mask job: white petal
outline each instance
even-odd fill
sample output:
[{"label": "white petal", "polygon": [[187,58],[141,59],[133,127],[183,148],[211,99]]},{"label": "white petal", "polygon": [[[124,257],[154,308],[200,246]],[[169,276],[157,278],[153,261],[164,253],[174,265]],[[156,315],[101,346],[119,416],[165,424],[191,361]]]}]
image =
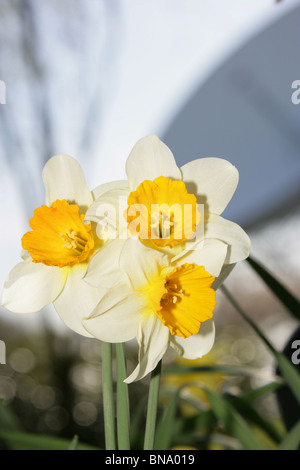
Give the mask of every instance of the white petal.
[{"label": "white petal", "polygon": [[85,282],[83,278],[85,274],[87,266],[84,262],[80,264],[69,267],[66,283],[60,295],[53,304],[62,321],[72,330],[84,336],[91,336],[85,329],[82,324],[82,319],[87,317],[94,309],[103,295],[105,291],[104,289],[92,287]]},{"label": "white petal", "polygon": [[128,286],[124,285],[108,290],[90,316],[83,321],[84,326],[92,335],[101,340],[113,343],[120,342],[125,342],[136,337],[138,325],[139,321],[145,312],[145,299],[133,291]]},{"label": "white petal", "polygon": [[2,300],[2,305],[12,312],[21,313],[27,313],[36,312],[53,302],[60,293],[64,286],[66,278],[66,270],[63,268],[48,266],[41,263],[36,263],[32,262],[31,258],[26,258],[26,260],[16,265],[9,274],[4,286]]},{"label": "white petal", "polygon": [[105,193],[113,189],[129,189],[128,186],[128,181],[126,180],[119,180],[111,182],[105,183],[96,187],[92,192],[95,201],[98,197],[99,197],[103,195]]},{"label": "white petal", "polygon": [[155,135],[150,135],[139,140],[133,148],[126,162],[126,171],[128,178],[130,190],[134,190],[145,180],[151,180],[151,181],[160,176],[181,180],[181,174],[180,170],[177,166],[173,155],[170,149]]},{"label": "white petal", "polygon": [[172,264],[180,265],[186,263],[199,265],[200,266],[204,266],[205,270],[215,277],[219,276],[221,270],[227,255],[228,245],[221,241],[216,239],[206,239],[202,244],[195,245],[195,249],[186,252],[186,250],[172,260]]},{"label": "white petal", "polygon": [[124,217],[124,211],[126,210],[128,197],[130,192],[128,188],[114,188],[104,193],[90,206],[85,215],[85,220],[93,221],[98,224],[96,230],[98,238],[102,238],[105,235],[111,238],[116,238],[121,237],[124,232],[123,239],[127,238],[127,223]]},{"label": "white petal", "polygon": [[205,238],[211,238],[218,239],[228,244],[229,247],[226,262],[228,265],[243,260],[249,256],[250,246],[250,239],[243,229],[237,224],[214,214],[210,214],[206,217],[205,232]]},{"label": "white petal", "polygon": [[187,359],[193,360],[194,359],[200,358],[208,353],[211,349],[214,343],[215,337],[215,326],[213,320],[207,320],[201,324],[200,330],[198,334],[185,338],[174,336],[170,336],[170,343],[178,353]]},{"label": "white petal", "polygon": [[181,167],[182,174],[182,178],[189,192],[196,194],[198,204],[205,204],[206,212],[221,214],[224,210],[231,199],[237,187],[239,176],[237,169],[230,163],[224,159],[216,158],[202,158],[190,162]]},{"label": "white petal", "polygon": [[224,265],[219,275],[215,280],[212,285],[213,290],[217,290],[220,286],[227,278],[233,269],[235,267],[236,263],[235,263],[228,265]]},{"label": "white petal", "polygon": [[124,382],[129,383],[142,379],[144,377],[154,369],[167,350],[169,338],[169,329],[165,327],[155,314],[146,314],[139,323],[137,337],[139,345],[139,362],[136,368]]},{"label": "white petal", "polygon": [[149,284],[155,275],[159,274],[161,269],[169,264],[168,256],[154,249],[146,247],[138,238],[129,238],[124,245],[120,257],[120,268],[127,274],[133,288],[138,289]]},{"label": "white petal", "polygon": [[76,203],[80,208],[84,213],[93,201],[93,197],[91,192],[87,186],[84,174],[78,162],[70,156],[66,155],[55,155],[45,165],[43,172],[43,180],[45,185],[46,195],[46,203],[49,207],[56,199],[65,199],[69,202]]},{"label": "white petal", "polygon": [[117,239],[106,242],[102,248],[93,256],[88,265],[88,269],[84,278],[86,282],[92,286],[97,287],[110,288],[115,286],[121,282],[126,282],[126,276],[120,269],[119,262],[120,254],[124,245],[125,241]]},{"label": "white petal", "polygon": [[228,249],[225,263],[228,264],[235,263],[248,257],[250,249],[250,240],[248,236],[241,227],[237,224],[221,217],[221,216],[213,214],[206,214],[204,220],[204,231],[202,226],[197,227],[196,234],[193,240],[186,242],[184,251],[175,257],[173,258],[176,259],[184,253],[197,250],[203,248],[203,242],[210,239],[218,240],[228,245]]}]

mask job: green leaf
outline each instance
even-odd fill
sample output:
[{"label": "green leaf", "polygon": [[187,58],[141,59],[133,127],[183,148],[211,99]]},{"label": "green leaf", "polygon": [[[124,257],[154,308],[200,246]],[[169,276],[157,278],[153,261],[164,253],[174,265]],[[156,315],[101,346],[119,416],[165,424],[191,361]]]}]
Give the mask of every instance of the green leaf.
[{"label": "green leaf", "polygon": [[251,326],[267,347],[276,359],[278,363],[279,368],[284,379],[287,384],[290,388],[298,402],[300,403],[300,376],[297,370],[293,364],[289,361],[285,355],[277,351],[274,347],[258,327],[248,316],[226,288],[224,286],[220,287],[228,299],[247,323]]},{"label": "green leaf", "polygon": [[[6,442],[17,444],[21,449],[32,450],[69,450],[70,448],[70,441],[66,439],[62,439],[48,436],[34,435],[36,434],[18,432],[6,431],[0,431],[0,438]],[[99,448],[92,446],[84,444],[78,444],[77,450],[99,450]],[[71,444],[74,443],[74,439]]]},{"label": "green leaf", "polygon": [[248,256],[247,261],[250,265],[283,304],[292,314],[300,322],[300,301],[268,271],[262,265],[252,258]]},{"label": "green leaf", "polygon": [[277,449],[280,450],[297,450],[299,449],[300,441],[300,422],[298,422],[284,438],[280,444]]},{"label": "green leaf", "polygon": [[78,450],[78,437],[79,436],[75,435],[70,444],[68,450]]},{"label": "green leaf", "polygon": [[3,401],[4,400],[0,399],[0,429],[9,431],[12,430],[21,430],[21,425],[17,417],[9,406],[3,404]]},{"label": "green leaf", "polygon": [[227,401],[210,390],[206,388],[204,388],[211,405],[213,412],[227,433],[238,440],[246,450],[264,450],[263,446],[241,416]]},{"label": "green leaf", "polygon": [[257,400],[265,396],[266,394],[274,392],[280,387],[284,384],[280,381],[276,382],[272,382],[256,389],[243,393],[242,398],[248,402],[248,403],[252,403]]},{"label": "green leaf", "polygon": [[283,434],[269,421],[259,413],[256,410],[253,405],[247,402],[247,401],[243,396],[241,397],[230,395],[229,394],[225,396],[228,401],[234,408],[237,411],[246,419],[254,425],[259,428],[263,431],[277,444],[283,439]]},{"label": "green leaf", "polygon": [[181,388],[174,393],[163,417],[160,423],[157,428],[156,433],[154,450],[166,450],[170,447],[172,440],[173,434],[176,414]]},{"label": "green leaf", "polygon": [[226,375],[233,375],[250,376],[254,376],[254,370],[250,368],[243,367],[243,368],[233,365],[212,365],[194,366],[190,367],[179,365],[181,366],[169,366],[164,370],[164,374],[179,374],[202,373],[222,373]]}]

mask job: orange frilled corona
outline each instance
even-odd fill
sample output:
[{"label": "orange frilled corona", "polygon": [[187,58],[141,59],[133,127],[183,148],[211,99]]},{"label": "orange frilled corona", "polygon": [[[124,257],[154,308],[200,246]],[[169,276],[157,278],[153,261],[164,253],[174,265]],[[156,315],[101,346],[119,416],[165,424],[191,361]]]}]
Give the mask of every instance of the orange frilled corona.
[{"label": "orange frilled corona", "polygon": [[169,328],[171,334],[180,337],[186,338],[199,332],[201,324],[207,320],[212,318],[214,309],[216,305],[216,292],[210,287],[215,279],[203,267],[186,263],[173,270],[162,270],[160,274],[151,280],[144,292],[145,292],[150,310],[154,311],[163,324]]},{"label": "orange frilled corona", "polygon": [[195,195],[188,192],[183,181],[175,180],[161,176],[152,181],[148,180],[143,181],[135,191],[131,192],[128,198],[128,207],[124,214],[125,218],[128,223],[128,228],[131,235],[138,235],[141,241],[151,240],[157,247],[173,247],[190,239],[194,235],[197,226],[200,221],[200,214]]},{"label": "orange frilled corona", "polygon": [[33,216],[29,222],[32,231],[26,233],[22,238],[22,247],[30,253],[33,262],[38,263],[40,262],[49,266],[56,266],[60,267],[69,266],[88,261],[93,251],[95,245],[91,225],[82,223],[85,215],[79,213],[79,207],[75,204],[71,204],[64,200],[57,200],[52,203],[51,207],[44,205],[36,209]]}]

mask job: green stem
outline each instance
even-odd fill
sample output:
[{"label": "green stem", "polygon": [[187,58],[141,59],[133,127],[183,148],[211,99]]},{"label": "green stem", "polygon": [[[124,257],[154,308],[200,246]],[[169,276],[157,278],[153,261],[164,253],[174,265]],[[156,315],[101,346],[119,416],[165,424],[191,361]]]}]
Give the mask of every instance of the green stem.
[{"label": "green stem", "polygon": [[103,400],[104,425],[105,431],[105,442],[106,450],[116,450],[115,428],[114,405],[113,387],[112,366],[112,346],[110,343],[102,342],[102,378]]},{"label": "green stem", "polygon": [[161,370],[161,360],[152,372],[150,382],[149,388],[148,403],[146,421],[146,425],[144,443],[144,450],[153,450],[154,445],[156,422],[158,399],[160,382]]},{"label": "green stem", "polygon": [[120,343],[116,345],[117,378],[117,425],[118,447],[119,450],[130,450],[130,433],[129,435],[130,427],[129,401],[128,390],[128,385],[124,383],[124,381],[127,375],[126,370],[125,347],[124,343]]}]

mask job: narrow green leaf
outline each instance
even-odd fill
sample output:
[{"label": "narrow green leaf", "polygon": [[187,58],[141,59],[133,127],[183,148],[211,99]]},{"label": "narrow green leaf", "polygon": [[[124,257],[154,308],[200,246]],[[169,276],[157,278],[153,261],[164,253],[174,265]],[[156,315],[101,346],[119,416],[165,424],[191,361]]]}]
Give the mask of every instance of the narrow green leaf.
[{"label": "narrow green leaf", "polygon": [[79,436],[75,435],[70,444],[68,450],[78,450],[78,437]]},{"label": "narrow green leaf", "polygon": [[277,444],[282,440],[283,434],[269,421],[266,418],[256,411],[256,409],[244,399],[244,397],[233,396],[228,394],[226,398],[228,401],[234,408],[237,411],[246,419],[254,425],[259,428],[263,431]]},{"label": "narrow green leaf", "polygon": [[203,388],[206,393],[211,405],[213,412],[224,428],[229,434],[240,442],[246,450],[264,450],[263,446],[244,420],[240,415],[227,401],[210,390],[206,388]]},{"label": "narrow green leaf", "polygon": [[280,450],[298,450],[300,445],[300,420],[289,432],[284,438],[281,442],[277,449]]},{"label": "narrow green leaf", "polygon": [[292,314],[296,319],[300,321],[300,301],[284,286],[264,267],[257,261],[252,258],[248,256],[247,261],[250,265],[256,272],[277,297]]},{"label": "narrow green leaf", "polygon": [[[28,450],[69,450],[70,445],[70,441],[66,439],[62,439],[48,436],[34,435],[36,434],[18,432],[6,431],[0,431],[0,439],[16,444]],[[99,450],[99,448],[85,444],[78,444],[77,450]]]},{"label": "narrow green leaf", "polygon": [[234,375],[249,376],[253,376],[255,373],[254,369],[244,367],[242,368],[238,366],[232,365],[208,365],[187,367],[182,365],[178,366],[177,365],[168,367],[164,370],[164,374],[179,374],[202,373],[222,373],[226,375]]},{"label": "narrow green leaf", "polygon": [[138,402],[135,407],[135,411],[131,417],[130,430],[130,442],[133,449],[141,448],[142,437],[141,428],[142,430],[145,415],[145,411],[147,404],[147,399],[148,399],[147,395],[143,395]]},{"label": "narrow green leaf", "polygon": [[283,381],[279,381],[277,382],[272,382],[256,389],[243,393],[242,398],[248,402],[248,403],[252,403],[257,400],[258,400],[268,394],[274,392],[280,387],[283,385]]},{"label": "narrow green leaf", "polygon": [[112,344],[106,342],[102,342],[102,382],[103,404],[104,419],[105,437],[105,444],[106,450],[116,450],[115,422],[114,395],[113,385],[112,362]]},{"label": "narrow green leaf", "polygon": [[160,383],[161,371],[161,362],[160,360],[155,369],[152,371],[151,376],[149,388],[147,409],[146,422],[144,440],[144,450],[153,450],[155,438],[157,412]]},{"label": "narrow green leaf", "polygon": [[157,428],[154,449],[157,450],[168,450],[171,444],[174,428],[177,407],[179,398],[180,390],[173,394],[173,395],[164,415],[160,423]]},{"label": "narrow green leaf", "polygon": [[21,430],[21,425],[18,419],[18,418],[13,411],[10,406],[4,404],[2,399],[0,399],[0,429],[3,430],[10,431],[17,430]]},{"label": "narrow green leaf", "polygon": [[220,287],[228,299],[244,319],[254,330],[277,360],[281,373],[285,381],[290,388],[298,402],[300,403],[300,376],[297,370],[291,362],[287,358],[284,354],[278,352],[258,327],[248,316],[237,302],[229,292],[225,286]]},{"label": "narrow green leaf", "polygon": [[116,346],[117,379],[117,428],[118,450],[130,450],[130,419],[129,402],[128,385],[124,381],[127,375],[126,366],[125,347],[125,343],[117,343]]}]

